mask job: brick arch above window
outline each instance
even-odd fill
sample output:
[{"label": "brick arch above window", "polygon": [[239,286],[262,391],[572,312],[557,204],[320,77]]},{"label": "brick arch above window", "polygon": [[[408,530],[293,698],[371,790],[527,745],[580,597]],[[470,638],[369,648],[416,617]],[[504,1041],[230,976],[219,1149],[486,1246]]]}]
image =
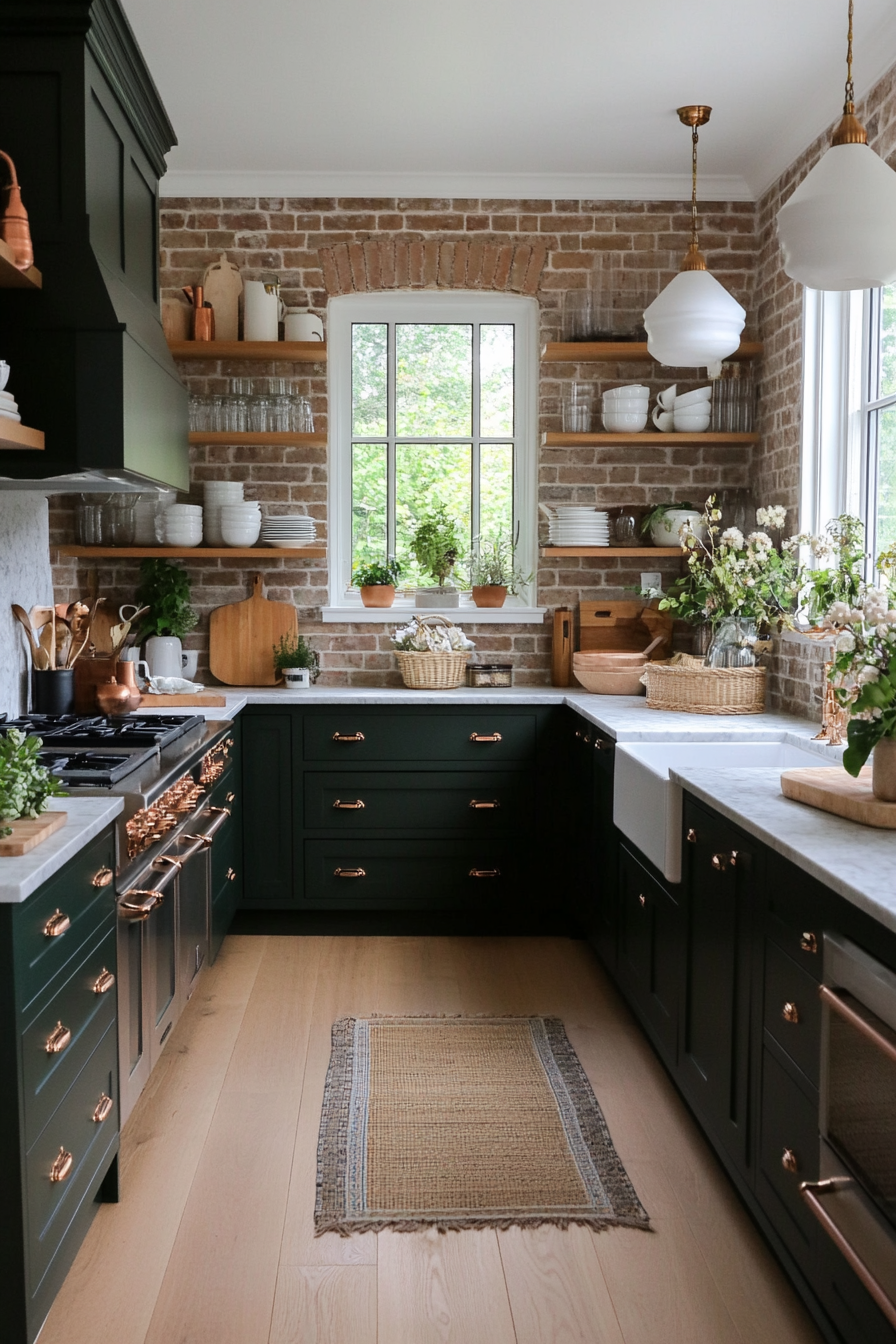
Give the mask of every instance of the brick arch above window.
[{"label": "brick arch above window", "polygon": [[326,288],[330,297],[346,294],[414,289],[455,289],[518,293],[532,296],[537,292],[547,256],[547,247],[540,243],[501,243],[476,240],[413,241],[399,239],[338,244],[318,250]]}]

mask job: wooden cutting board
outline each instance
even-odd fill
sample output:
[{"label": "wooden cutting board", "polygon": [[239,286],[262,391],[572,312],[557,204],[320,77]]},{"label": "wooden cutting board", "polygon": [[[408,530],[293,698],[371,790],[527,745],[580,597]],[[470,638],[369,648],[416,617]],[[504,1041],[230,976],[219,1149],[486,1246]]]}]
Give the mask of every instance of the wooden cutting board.
[{"label": "wooden cutting board", "polygon": [[63,812],[50,811],[35,819],[21,819],[6,823],[0,822],[0,828],[11,827],[12,835],[0,837],[0,856],[9,857],[25,855],[64,825],[67,819],[67,813]]},{"label": "wooden cutting board", "polygon": [[252,596],[246,600],[214,609],[210,614],[209,664],[212,674],[225,685],[248,686],[262,686],[275,685],[278,679],[273,666],[273,649],[284,635],[298,634],[298,619],[295,607],[291,604],[266,600],[262,594],[262,576],[256,573]]},{"label": "wooden cutting board", "polygon": [[150,694],[142,695],[139,708],[152,708],[163,709],[171,707],[218,707],[226,705],[226,697],[222,694],[197,692],[190,694]]},{"label": "wooden cutting board", "polygon": [[642,651],[658,636],[663,635],[663,642],[654,649],[650,656],[651,662],[668,658],[671,654],[673,625],[672,617],[641,600],[581,603],[579,607],[579,651],[607,650]]},{"label": "wooden cutting board", "polygon": [[781,787],[785,796],[861,824],[879,828],[896,830],[896,804],[882,801],[874,797],[871,786],[872,768],[866,765],[856,779],[840,769],[828,767],[792,769],[781,774]]},{"label": "wooden cutting board", "polygon": [[206,269],[203,276],[204,297],[214,308],[216,341],[236,341],[238,337],[238,304],[243,285],[238,267],[227,260],[226,254],[222,251],[218,261],[211,263]]}]

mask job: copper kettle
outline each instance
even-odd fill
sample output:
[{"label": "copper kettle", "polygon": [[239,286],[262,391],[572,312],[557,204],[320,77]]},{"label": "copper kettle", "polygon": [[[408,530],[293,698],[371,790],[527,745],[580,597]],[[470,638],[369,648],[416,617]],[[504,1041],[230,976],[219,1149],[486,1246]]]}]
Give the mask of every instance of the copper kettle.
[{"label": "copper kettle", "polygon": [[0,237],[9,246],[13,253],[15,267],[23,272],[29,270],[33,264],[34,257],[27,212],[23,206],[15,166],[8,154],[0,149],[0,158],[9,166],[10,182],[5,189],[6,196],[5,207],[0,218]]}]

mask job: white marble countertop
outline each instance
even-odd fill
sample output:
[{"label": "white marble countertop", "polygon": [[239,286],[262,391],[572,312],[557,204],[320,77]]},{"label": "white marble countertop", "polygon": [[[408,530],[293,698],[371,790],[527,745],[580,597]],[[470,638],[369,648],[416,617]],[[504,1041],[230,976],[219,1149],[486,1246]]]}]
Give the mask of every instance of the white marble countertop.
[{"label": "white marble countertop", "polygon": [[77,798],[68,797],[57,800],[51,810],[65,811],[68,817],[66,824],[27,854],[17,857],[0,857],[0,903],[9,904],[22,902],[57,872],[90,841],[112,822],[123,808],[123,800],[119,798]]},{"label": "white marble countertop", "polygon": [[699,770],[670,770],[670,776],[692,794],[888,927],[896,932],[896,833],[864,826],[784,797],[780,789],[780,771],[776,769],[725,770],[713,769]]}]

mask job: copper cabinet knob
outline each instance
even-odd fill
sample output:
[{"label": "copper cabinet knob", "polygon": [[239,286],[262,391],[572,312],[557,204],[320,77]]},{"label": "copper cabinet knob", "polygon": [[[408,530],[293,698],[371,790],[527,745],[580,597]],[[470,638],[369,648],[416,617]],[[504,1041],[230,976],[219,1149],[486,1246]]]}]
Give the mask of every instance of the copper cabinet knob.
[{"label": "copper cabinet knob", "polygon": [[712,856],[711,863],[712,867],[717,871],[724,871],[729,862],[728,855],[721,853],[717,853]]},{"label": "copper cabinet knob", "polygon": [[101,973],[93,983],[92,988],[93,992],[98,995],[102,995],[109,992],[114,986],[116,982],[116,978],[114,974],[103,967]]},{"label": "copper cabinet knob", "polygon": [[792,1149],[785,1147],[782,1152],[781,1163],[782,1167],[787,1171],[791,1173],[796,1173],[799,1169],[796,1155]]},{"label": "copper cabinet knob", "polygon": [[113,1099],[103,1092],[96,1106],[92,1115],[92,1119],[95,1123],[102,1124],[108,1117],[114,1106]]},{"label": "copper cabinet knob", "polygon": [[225,800],[228,804],[233,802],[236,796],[234,792],[231,791],[226,794]]},{"label": "copper cabinet knob", "polygon": [[735,867],[738,865],[739,858],[739,854],[737,850],[732,850],[729,857],[730,866]]},{"label": "copper cabinet knob", "polygon": [[687,830],[686,839],[688,842],[693,844],[697,843],[698,838],[696,830],[692,827]]},{"label": "copper cabinet knob", "polygon": [[800,939],[800,946],[801,950],[807,953],[814,954],[818,954],[818,941],[814,932],[802,932]]},{"label": "copper cabinet knob", "polygon": [[67,932],[71,926],[70,917],[62,912],[58,909],[50,916],[43,928],[43,932],[46,937],[51,938],[60,936]]},{"label": "copper cabinet knob", "polygon": [[70,1176],[74,1163],[73,1154],[61,1147],[59,1153],[53,1163],[50,1171],[49,1178],[52,1183],[58,1183],[64,1181]]},{"label": "copper cabinet knob", "polygon": [[102,888],[108,886],[111,882],[113,878],[113,872],[109,867],[103,866],[91,879],[92,885],[98,888]]},{"label": "copper cabinet knob", "polygon": [[55,1054],[63,1052],[71,1042],[72,1038],[72,1034],[70,1029],[66,1027],[59,1021],[47,1039],[45,1045],[46,1054]]},{"label": "copper cabinet knob", "polygon": [[797,1025],[800,1021],[800,1015],[796,1004],[789,1001],[784,1003],[782,1010],[782,1017],[786,1022]]},{"label": "copper cabinet knob", "polygon": [[613,752],[613,743],[596,736],[594,743],[594,748],[602,752]]},{"label": "copper cabinet knob", "polygon": [[642,908],[646,906],[646,897],[643,893],[638,895],[638,900]]},{"label": "copper cabinet knob", "polygon": [[232,867],[228,867],[226,874],[226,879],[232,881],[236,880],[237,873]]}]

